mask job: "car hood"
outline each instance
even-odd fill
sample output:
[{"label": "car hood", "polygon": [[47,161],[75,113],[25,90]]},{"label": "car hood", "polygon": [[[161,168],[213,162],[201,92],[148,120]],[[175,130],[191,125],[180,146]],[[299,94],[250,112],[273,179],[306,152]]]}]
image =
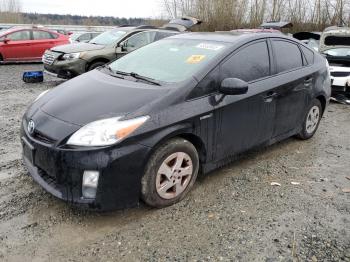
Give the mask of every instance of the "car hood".
[{"label": "car hood", "polygon": [[100,45],[87,43],[71,43],[73,44],[61,45],[50,49],[53,51],[63,53],[72,53],[88,51],[99,50],[103,49],[105,47],[104,45]]},{"label": "car hood", "polygon": [[73,79],[55,88],[37,101],[38,105],[42,111],[51,116],[63,121],[73,124],[82,126],[86,124],[97,120],[120,116],[125,116],[136,111],[146,114],[149,112],[140,112],[140,109],[146,105],[151,104],[165,96],[171,90],[162,86],[153,86],[139,82],[135,82],[116,78],[102,72],[98,70],[94,70]]}]

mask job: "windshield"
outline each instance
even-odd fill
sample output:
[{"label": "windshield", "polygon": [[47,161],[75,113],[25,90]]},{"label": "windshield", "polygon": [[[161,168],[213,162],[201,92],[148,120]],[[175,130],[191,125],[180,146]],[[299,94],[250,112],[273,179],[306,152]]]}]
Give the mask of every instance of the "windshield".
[{"label": "windshield", "polygon": [[336,48],[327,50],[323,52],[325,54],[331,56],[339,57],[343,57],[350,56],[350,47],[348,48]]},{"label": "windshield", "polygon": [[187,79],[207,65],[213,58],[217,56],[225,50],[228,44],[221,42],[206,41],[200,40],[170,39],[165,39],[139,49],[121,58],[110,64],[110,68],[114,71],[120,71],[128,73],[134,73],[156,80],[164,82],[179,82]]},{"label": "windshield", "polygon": [[126,33],[125,31],[115,30],[111,30],[113,31],[108,31],[103,33],[96,37],[92,39],[89,43],[101,45],[109,45],[118,42]]}]

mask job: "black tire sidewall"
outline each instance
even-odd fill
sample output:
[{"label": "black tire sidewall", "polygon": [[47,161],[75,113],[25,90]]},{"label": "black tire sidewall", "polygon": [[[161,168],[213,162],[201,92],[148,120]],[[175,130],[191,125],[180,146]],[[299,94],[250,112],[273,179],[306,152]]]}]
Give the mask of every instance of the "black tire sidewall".
[{"label": "black tire sidewall", "polygon": [[[142,179],[142,198],[145,203],[151,206],[159,208],[166,207],[174,204],[182,200],[186,196],[193,186],[196,180],[198,174],[199,168],[199,159],[197,151],[195,147],[188,141],[184,139],[178,138],[176,139],[172,139],[163,145],[157,148],[150,158],[146,167],[145,173]],[[189,155],[192,161],[193,167],[193,172],[191,180],[186,189],[178,196],[170,200],[161,198],[158,193],[156,189],[156,176],[160,166],[167,157],[176,152],[183,152]]]},{"label": "black tire sidewall", "polygon": [[[299,138],[306,140],[312,138],[317,131],[320,124],[323,113],[323,111],[321,103],[318,99],[314,99],[311,103],[306,111],[306,112],[302,125],[302,131],[298,134]],[[312,133],[308,133],[306,129],[306,125],[308,114],[309,116],[310,110],[315,106],[317,106],[319,109],[320,115],[319,120],[315,129]]]},{"label": "black tire sidewall", "polygon": [[95,62],[93,63],[89,66],[88,71],[91,71],[100,66],[102,66],[106,64],[105,62]]}]

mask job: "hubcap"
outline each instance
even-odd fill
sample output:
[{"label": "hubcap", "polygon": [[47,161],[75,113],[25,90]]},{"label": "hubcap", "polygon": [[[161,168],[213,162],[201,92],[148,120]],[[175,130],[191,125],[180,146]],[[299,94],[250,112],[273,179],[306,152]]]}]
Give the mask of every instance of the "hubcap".
[{"label": "hubcap", "polygon": [[193,171],[193,164],[191,159],[189,155],[183,152],[177,152],[167,157],[161,165],[157,173],[156,182],[156,188],[157,192],[161,198],[166,199],[172,199],[178,196],[185,191],[191,180]]},{"label": "hubcap", "polygon": [[307,117],[306,126],[306,132],[307,130],[308,134],[312,134],[315,130],[317,127],[318,123],[320,119],[320,112],[319,107],[315,106],[311,108]]}]

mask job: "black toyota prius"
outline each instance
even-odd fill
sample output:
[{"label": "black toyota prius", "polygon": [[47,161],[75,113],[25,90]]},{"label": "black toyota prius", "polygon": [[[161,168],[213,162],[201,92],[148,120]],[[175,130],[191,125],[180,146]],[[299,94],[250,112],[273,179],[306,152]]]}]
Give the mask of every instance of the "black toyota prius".
[{"label": "black toyota prius", "polygon": [[102,67],[69,81],[38,97],[24,115],[21,130],[24,162],[34,180],[47,191],[57,197],[70,203],[97,210],[110,210],[135,206],[142,200],[149,205],[158,208],[172,205],[185,197],[192,187],[199,172],[205,173],[228,163],[238,155],[250,149],[268,145],[292,136],[307,140],[315,134],[330,97],[330,79],[327,61],[321,56],[301,43],[279,34],[255,33],[248,34],[218,33],[190,33],[165,39],[142,48],[106,66]]}]

